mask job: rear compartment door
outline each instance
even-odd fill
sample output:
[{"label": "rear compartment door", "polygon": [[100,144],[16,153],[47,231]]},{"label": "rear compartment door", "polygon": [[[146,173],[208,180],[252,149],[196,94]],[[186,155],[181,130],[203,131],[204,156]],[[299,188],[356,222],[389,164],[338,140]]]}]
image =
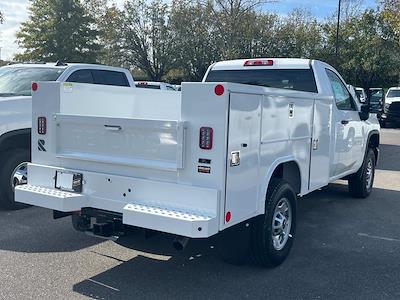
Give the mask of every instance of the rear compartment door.
[{"label": "rear compartment door", "polygon": [[232,93],[230,96],[230,101],[228,142],[227,165],[226,199],[225,206],[225,222],[230,219],[229,223],[234,224],[246,219],[254,213],[257,208],[258,192],[259,162],[260,137],[261,119],[261,107],[262,95],[255,95]]},{"label": "rear compartment door", "polygon": [[310,152],[310,163],[309,186],[309,190],[314,190],[319,188],[328,184],[330,176],[330,141],[331,129],[330,125],[331,115],[331,104],[330,100],[318,99],[314,101],[313,125],[312,140]]},{"label": "rear compartment door", "polygon": [[93,162],[97,163],[174,171],[183,168],[184,122],[173,120],[160,120],[138,119],[114,118],[56,114],[56,157],[63,159],[69,159]]}]

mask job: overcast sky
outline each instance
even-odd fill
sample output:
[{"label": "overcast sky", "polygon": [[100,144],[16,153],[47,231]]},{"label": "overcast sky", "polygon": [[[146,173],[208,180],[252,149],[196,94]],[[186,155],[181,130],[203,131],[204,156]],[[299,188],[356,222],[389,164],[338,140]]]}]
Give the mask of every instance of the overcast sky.
[{"label": "overcast sky", "polygon": [[[19,27],[21,22],[25,21],[28,16],[28,11],[29,0],[0,0],[0,11],[4,12],[5,22],[0,27],[0,49],[1,47],[0,59],[7,60],[12,59],[13,55],[20,50],[15,42],[15,34]],[[295,8],[304,8],[310,10],[312,14],[321,19],[331,15],[335,12],[338,0],[279,0],[275,2],[263,5],[262,9],[266,11],[273,12],[284,15]],[[364,7],[375,7],[375,0],[364,0]],[[113,0],[120,5],[123,5],[124,0]]]}]

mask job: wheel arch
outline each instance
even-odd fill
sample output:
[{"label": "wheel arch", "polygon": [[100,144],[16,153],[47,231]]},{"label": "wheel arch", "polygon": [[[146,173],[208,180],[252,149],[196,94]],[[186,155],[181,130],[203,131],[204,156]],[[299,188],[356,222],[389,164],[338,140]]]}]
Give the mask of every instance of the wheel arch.
[{"label": "wheel arch", "polygon": [[299,162],[293,157],[287,157],[276,160],[268,170],[266,176],[264,176],[263,184],[260,191],[260,203],[258,211],[261,214],[265,213],[265,199],[270,182],[272,178],[280,178],[284,179],[290,183],[296,194],[301,194],[302,188],[302,173]]},{"label": "wheel arch", "polygon": [[20,148],[25,149],[31,149],[31,131],[30,127],[25,129],[21,129],[8,132],[0,136],[0,153],[2,153],[10,149]]},{"label": "wheel arch", "polygon": [[375,155],[376,163],[378,162],[379,156],[380,135],[380,134],[378,130],[373,130],[369,132],[367,142],[365,152],[365,156],[368,150],[369,149],[373,149]]}]

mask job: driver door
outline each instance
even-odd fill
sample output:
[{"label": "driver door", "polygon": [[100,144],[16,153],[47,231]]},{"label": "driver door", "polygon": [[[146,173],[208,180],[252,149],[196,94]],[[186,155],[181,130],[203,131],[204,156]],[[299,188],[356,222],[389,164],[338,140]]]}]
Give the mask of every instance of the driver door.
[{"label": "driver door", "polygon": [[352,96],[339,76],[334,71],[327,69],[326,71],[331,85],[334,97],[334,103],[332,113],[333,138],[332,145],[334,145],[333,154],[333,165],[331,177],[334,177],[348,172],[354,169],[359,157],[362,151],[363,145],[362,122],[361,122],[356,104]]}]

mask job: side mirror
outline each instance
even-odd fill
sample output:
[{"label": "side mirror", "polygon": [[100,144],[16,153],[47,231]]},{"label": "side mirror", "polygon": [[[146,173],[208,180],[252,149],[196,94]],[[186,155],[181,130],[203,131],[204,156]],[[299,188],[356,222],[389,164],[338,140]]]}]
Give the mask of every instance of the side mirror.
[{"label": "side mirror", "polygon": [[370,113],[370,108],[368,104],[365,104],[361,105],[361,108],[359,114],[361,120],[364,121],[369,119]]}]

